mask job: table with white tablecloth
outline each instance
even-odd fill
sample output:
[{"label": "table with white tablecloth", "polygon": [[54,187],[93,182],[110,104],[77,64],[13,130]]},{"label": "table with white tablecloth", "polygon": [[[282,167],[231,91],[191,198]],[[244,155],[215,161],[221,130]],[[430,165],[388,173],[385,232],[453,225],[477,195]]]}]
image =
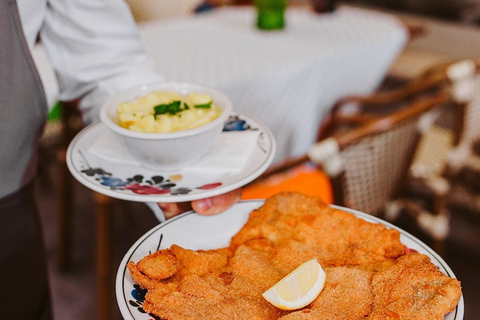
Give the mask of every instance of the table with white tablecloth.
[{"label": "table with white tablecloth", "polygon": [[168,79],[203,83],[224,91],[232,100],[236,111],[247,114],[261,121],[271,129],[277,142],[278,149],[275,161],[305,153],[315,141],[320,121],[338,99],[346,95],[368,93],[377,88],[408,40],[408,31],[394,16],[358,8],[341,7],[332,13],[319,15],[302,8],[288,8],[286,15],[286,28],[280,31],[260,31],[255,26],[255,10],[251,7],[222,7],[208,12],[186,17],[144,23],[140,24],[140,33],[147,52],[155,60],[157,70]]}]

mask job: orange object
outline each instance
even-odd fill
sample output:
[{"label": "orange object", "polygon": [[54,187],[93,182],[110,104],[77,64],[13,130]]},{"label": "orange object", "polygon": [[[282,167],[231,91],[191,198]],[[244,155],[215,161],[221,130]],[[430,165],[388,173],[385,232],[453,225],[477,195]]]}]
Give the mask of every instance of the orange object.
[{"label": "orange object", "polygon": [[307,195],[317,196],[327,203],[331,204],[333,201],[333,196],[330,181],[326,174],[312,164],[306,163],[295,167],[282,173],[277,174],[255,183],[249,185],[243,188],[242,193],[242,200],[255,199],[265,199],[281,191],[294,191],[303,193]]}]

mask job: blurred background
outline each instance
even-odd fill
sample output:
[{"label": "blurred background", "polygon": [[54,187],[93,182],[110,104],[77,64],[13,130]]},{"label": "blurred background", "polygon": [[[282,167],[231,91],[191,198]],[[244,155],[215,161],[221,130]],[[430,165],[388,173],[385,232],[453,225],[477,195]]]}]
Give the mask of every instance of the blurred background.
[{"label": "blurred background", "polygon": [[373,6],[379,8],[391,10],[441,19],[458,23],[480,25],[480,2],[476,0],[443,0],[439,1],[433,0],[348,0],[344,3]]},{"label": "blurred background", "polygon": [[[70,208],[71,216],[69,223],[70,259],[68,264],[58,262],[59,214],[59,195],[64,187],[60,182],[66,165],[58,156],[58,150],[63,142],[57,137],[62,128],[61,117],[52,113],[44,139],[43,160],[37,186],[49,257],[55,317],[62,320],[122,319],[113,295],[98,297],[96,285],[100,276],[97,272],[97,231],[98,226],[95,195],[81,184],[72,181],[73,201]],[[480,1],[474,0],[345,0],[334,3],[336,7],[352,6],[393,15],[410,28],[412,37],[392,64],[378,88],[379,92],[402,86],[417,77],[429,68],[461,59],[480,59]],[[480,177],[479,172],[470,172],[466,178],[470,184],[469,193],[460,192],[458,197],[451,197],[451,230],[445,242],[445,249],[442,256],[462,282],[465,301],[465,319],[479,319],[480,306],[477,302],[480,298],[480,202],[478,182]],[[137,239],[159,223],[148,207],[142,204],[116,200],[111,203],[114,215],[109,222],[112,228],[112,266],[111,275],[115,276],[117,268],[124,254]],[[213,1],[185,0],[127,0],[139,25],[193,15],[197,12],[223,5],[251,5],[252,1],[217,0]],[[396,224],[433,246],[433,240],[411,219],[406,217],[398,220]],[[98,304],[108,305],[110,309],[108,317],[98,317]],[[310,0],[291,0],[289,5],[310,8]],[[45,82],[52,78],[52,74],[48,70],[42,74]],[[41,51],[36,58],[39,65],[45,61]],[[54,88],[46,90],[55,96]]]}]

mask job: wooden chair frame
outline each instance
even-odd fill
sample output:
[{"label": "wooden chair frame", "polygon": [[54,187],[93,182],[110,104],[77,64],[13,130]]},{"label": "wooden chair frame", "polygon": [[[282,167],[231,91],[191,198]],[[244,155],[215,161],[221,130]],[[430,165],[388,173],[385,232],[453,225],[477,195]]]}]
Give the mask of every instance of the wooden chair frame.
[{"label": "wooden chair frame", "polygon": [[[341,168],[333,171],[329,169],[328,161],[336,156],[334,153],[329,153],[327,144],[331,144],[333,140],[337,146],[336,152],[340,153],[347,148],[364,139],[378,135],[393,129],[407,122],[416,120],[429,111],[446,106],[451,106],[452,100],[448,90],[442,90],[431,96],[416,100],[408,106],[398,111],[391,114],[371,119],[348,131],[340,132],[320,141],[312,147],[308,153],[298,158],[293,158],[272,167],[263,174],[260,179],[266,178],[305,162],[309,161],[315,163],[321,169],[325,171],[330,178],[333,196],[335,204],[342,206],[349,206],[345,198],[345,186],[344,182],[345,174],[345,168]],[[418,143],[422,133],[418,130],[412,148],[406,156],[406,160],[401,170],[401,178],[396,181],[392,192],[389,196],[390,200],[401,199],[403,194],[408,173]],[[445,195],[441,194],[434,194],[434,208],[433,216],[445,214]],[[413,207],[411,203],[405,202],[406,206],[418,215],[423,213],[419,208]],[[442,252],[443,243],[439,242],[433,246],[437,252]],[[381,212],[368,212],[374,215],[381,215]]]},{"label": "wooden chair frame", "polygon": [[[383,110],[396,104],[404,103],[408,105],[411,100],[421,96],[431,95],[439,90],[443,90],[449,88],[460,78],[464,77],[464,75],[452,75],[450,71],[456,65],[461,65],[469,61],[461,61],[457,62],[433,67],[418,77],[412,80],[405,85],[399,88],[385,92],[380,92],[368,95],[357,95],[349,96],[339,100],[332,108],[329,115],[319,128],[318,137],[318,141],[334,134],[335,128],[342,124],[346,124],[357,125],[364,124],[377,117]],[[460,133],[464,130],[464,108],[457,110],[454,127],[454,131],[459,133],[456,137],[456,143],[461,139]],[[360,111],[354,114],[342,114],[342,109],[349,104],[354,104],[359,107]],[[475,62],[477,71],[480,69],[480,64]]]},{"label": "wooden chair frame", "polygon": [[[79,131],[85,127],[78,106],[79,100],[61,102],[62,143],[58,151],[58,156],[60,165],[58,203],[58,219],[56,241],[55,245],[56,255],[56,263],[60,270],[66,272],[71,266],[71,259],[72,235],[74,231],[72,226],[74,197],[73,187],[74,179],[67,167],[66,162],[66,152],[69,145],[72,140]],[[114,251],[114,204],[116,200],[112,198],[96,192],[92,192],[93,199],[96,211],[96,271],[97,319],[102,320],[112,319],[112,299],[114,295],[114,267],[113,263],[114,259],[113,255]]]},{"label": "wooden chair frame", "polygon": [[[324,170],[330,156],[331,157],[335,155],[322,154],[318,155],[316,149],[324,149],[324,145],[333,139],[338,146],[338,152],[339,152],[360,141],[367,138],[390,130],[404,123],[413,119],[418,119],[424,114],[436,108],[452,103],[450,94],[445,90],[438,93],[431,97],[415,101],[409,106],[395,113],[375,119],[348,131],[338,133],[329,138],[322,140],[312,147],[308,154],[284,162],[269,169],[261,178],[266,178],[272,175],[307,161],[311,161]],[[404,194],[406,181],[415,150],[421,135],[420,130],[416,134],[415,142],[408,155],[404,166],[400,169],[403,174],[399,175],[404,178],[398,180],[385,205],[393,203],[395,200],[401,202],[402,207],[412,212],[415,217],[425,214],[443,219],[447,213],[445,210],[445,194],[434,194],[433,198],[434,204],[434,212],[426,212],[411,202],[403,201],[402,195]],[[348,206],[344,198],[345,187],[344,182],[345,168],[341,168],[343,169],[336,172],[326,172],[330,179],[334,201],[335,204],[342,206]],[[440,254],[443,254],[444,239],[440,239],[432,244],[435,250]],[[375,215],[381,215],[381,212],[368,212]]]},{"label": "wooden chair frame", "polygon": [[[339,100],[334,106],[329,118],[320,126],[318,139],[321,143],[329,137],[337,140],[340,149],[364,137],[386,130],[391,126],[421,111],[424,107],[428,109],[436,105],[449,103],[454,106],[454,120],[453,124],[454,146],[462,140],[462,133],[464,129],[467,101],[457,98],[455,90],[457,85],[480,69],[480,63],[469,61],[461,61],[437,66],[430,69],[417,78],[398,89],[366,96],[352,96]],[[435,186],[428,181],[426,187],[422,191],[432,199],[433,216],[444,217],[447,206],[446,199],[449,188],[448,180],[444,178],[445,172],[441,172],[439,184]],[[330,175],[335,204],[345,205],[343,180],[343,173],[334,176]],[[265,177],[303,162],[311,160],[311,156],[305,155],[299,158],[291,159],[272,168],[265,173]],[[404,196],[402,200],[402,207],[416,219],[426,212],[423,208]],[[400,182],[391,198],[398,198],[405,192],[406,178],[412,179],[409,175],[409,165],[403,169],[405,180]],[[345,105],[354,103],[362,110],[356,114],[342,114],[341,110]],[[382,115],[386,105],[387,109],[394,103],[405,103],[390,115]],[[434,237],[434,249],[442,255],[443,249],[443,238]],[[347,130],[343,132],[334,130],[341,124],[347,124]],[[414,149],[408,163],[412,163]],[[431,229],[426,232],[434,233]],[[432,103],[429,107],[428,102]]]},{"label": "wooden chair frame", "polygon": [[[271,167],[256,180],[261,180],[305,162],[311,161],[322,167],[322,162],[314,157],[315,149],[322,145],[326,139],[334,139],[337,143],[340,151],[344,149],[348,146],[366,137],[384,132],[404,122],[421,115],[439,105],[446,103],[450,101],[450,95],[446,92],[442,91],[435,96],[431,98],[414,102],[411,106],[391,115],[380,117],[376,119],[372,118],[368,121],[354,129],[344,132],[338,133],[330,137],[320,141],[310,149],[310,153],[295,158],[291,158],[284,161]],[[339,186],[334,193],[335,204],[343,205],[341,187],[341,183],[339,180],[337,184]],[[331,177],[332,183],[335,184],[334,180],[338,180],[338,177]]]}]

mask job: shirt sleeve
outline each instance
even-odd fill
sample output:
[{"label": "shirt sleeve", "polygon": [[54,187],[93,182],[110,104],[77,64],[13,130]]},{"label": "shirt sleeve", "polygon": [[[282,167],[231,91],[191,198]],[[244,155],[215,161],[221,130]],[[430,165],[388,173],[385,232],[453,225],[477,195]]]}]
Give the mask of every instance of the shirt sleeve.
[{"label": "shirt sleeve", "polygon": [[40,38],[57,76],[59,87],[59,100],[67,101],[81,98],[80,107],[84,116],[84,120],[88,123],[98,119],[100,108],[104,102],[116,92],[145,83],[163,80],[163,77],[156,73],[153,61],[147,56],[141,42],[138,29],[127,4],[121,0],[49,0],[44,24],[40,32]]}]

